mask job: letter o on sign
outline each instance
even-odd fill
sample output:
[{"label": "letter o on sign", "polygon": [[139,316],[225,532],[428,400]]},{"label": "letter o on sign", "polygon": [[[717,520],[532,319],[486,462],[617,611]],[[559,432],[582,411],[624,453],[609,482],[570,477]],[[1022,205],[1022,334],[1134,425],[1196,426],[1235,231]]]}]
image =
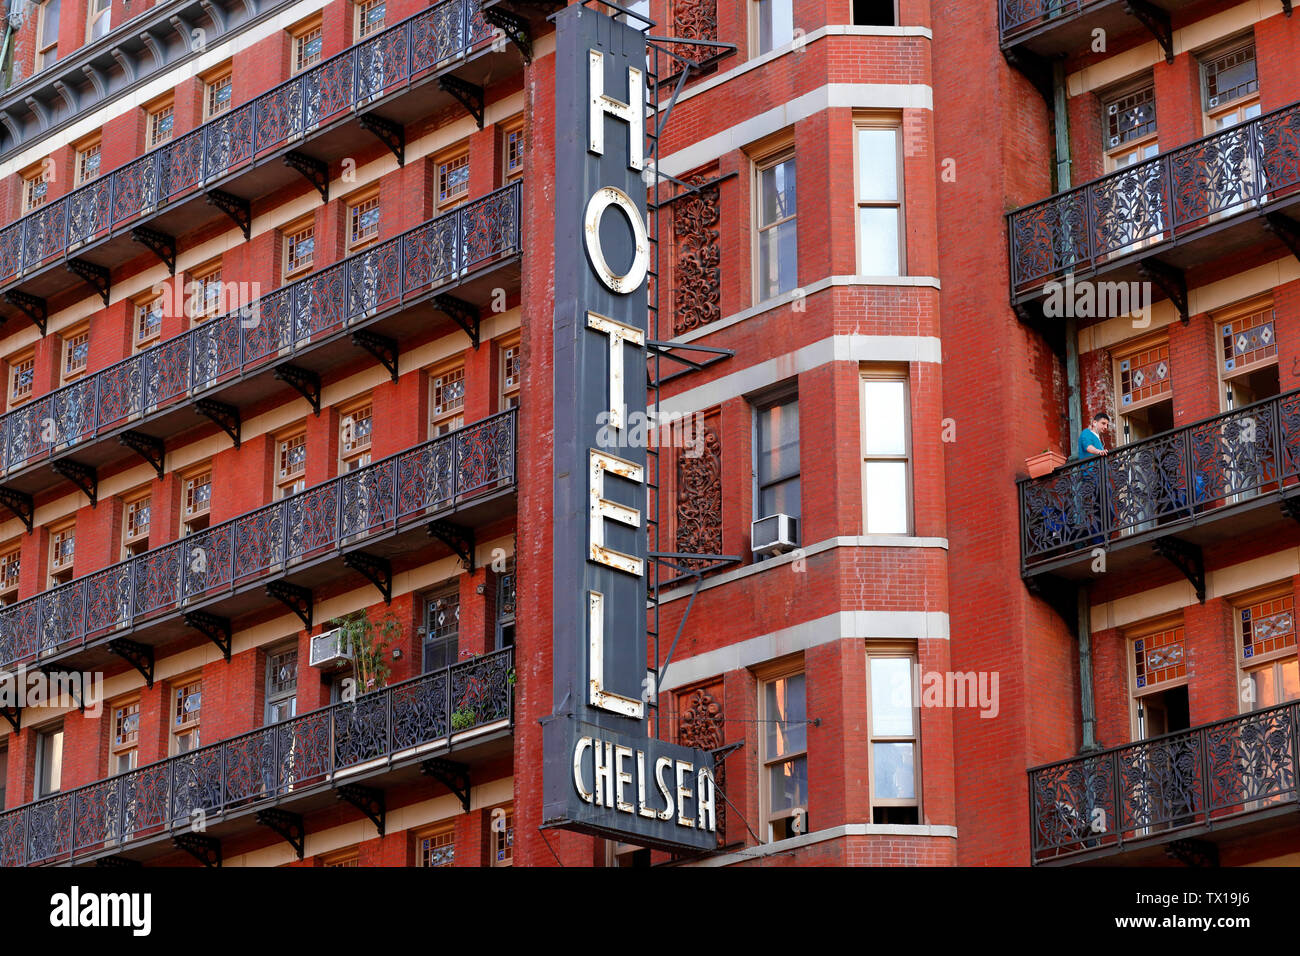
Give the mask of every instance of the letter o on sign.
[{"label": "letter o on sign", "polygon": [[[648,267],[648,239],[645,225],[637,209],[626,193],[616,187],[602,187],[591,198],[587,204],[584,221],[586,247],[596,272],[603,284],[615,293],[628,294],[639,288],[646,278]],[[599,228],[604,211],[611,205],[616,205],[622,210],[631,226],[634,240],[634,253],[632,263],[626,274],[618,275],[609,268],[600,243]]]}]

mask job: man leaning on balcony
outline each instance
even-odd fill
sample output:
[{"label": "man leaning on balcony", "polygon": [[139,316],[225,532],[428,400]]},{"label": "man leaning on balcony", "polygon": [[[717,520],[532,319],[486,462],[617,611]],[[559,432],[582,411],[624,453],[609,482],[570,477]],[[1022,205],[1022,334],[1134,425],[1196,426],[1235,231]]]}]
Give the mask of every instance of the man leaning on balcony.
[{"label": "man leaning on balcony", "polygon": [[1106,451],[1102,437],[1108,428],[1109,418],[1105,412],[1099,412],[1093,416],[1089,427],[1082,430],[1079,436],[1077,456],[1081,459],[1104,455]]}]

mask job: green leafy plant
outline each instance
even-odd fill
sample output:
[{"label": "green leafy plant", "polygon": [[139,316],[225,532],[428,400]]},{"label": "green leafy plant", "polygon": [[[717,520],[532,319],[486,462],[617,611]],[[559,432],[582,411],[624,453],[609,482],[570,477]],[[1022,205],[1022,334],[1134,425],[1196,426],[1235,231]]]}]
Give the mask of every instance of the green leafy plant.
[{"label": "green leafy plant", "polygon": [[330,625],[340,630],[340,646],[351,647],[356,679],[360,693],[367,693],[385,686],[391,674],[388,659],[390,648],[403,636],[404,628],[400,620],[389,610],[377,621],[373,621],[363,610],[331,620]]},{"label": "green leafy plant", "polygon": [[471,708],[465,706],[454,711],[451,716],[451,726],[453,731],[470,729],[476,723],[477,717],[476,712]]}]

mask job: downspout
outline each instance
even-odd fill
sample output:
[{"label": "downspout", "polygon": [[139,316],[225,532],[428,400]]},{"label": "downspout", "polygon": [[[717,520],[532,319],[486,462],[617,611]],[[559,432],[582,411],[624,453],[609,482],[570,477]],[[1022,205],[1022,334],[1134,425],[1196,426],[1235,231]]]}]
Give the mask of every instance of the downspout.
[{"label": "downspout", "polygon": [[15,28],[13,20],[15,6],[25,0],[9,0],[6,4],[5,33],[2,44],[0,44],[0,92],[8,90],[12,84],[12,67],[10,45]]},{"label": "downspout", "polygon": [[[1076,619],[1074,625],[1078,648],[1080,685],[1081,751],[1086,752],[1097,749],[1095,730],[1096,722],[1093,682],[1090,606],[1087,584],[1085,580],[1077,585],[1075,596]],[[1068,117],[1068,98],[1064,60],[1053,60],[1053,109],[1055,122],[1056,182],[1058,193],[1070,189],[1072,183],[1071,168],[1072,164]],[[1065,320],[1065,362],[1069,431],[1066,442],[1073,443],[1082,430],[1082,408],[1080,383],[1077,321],[1069,309],[1070,315]]]}]

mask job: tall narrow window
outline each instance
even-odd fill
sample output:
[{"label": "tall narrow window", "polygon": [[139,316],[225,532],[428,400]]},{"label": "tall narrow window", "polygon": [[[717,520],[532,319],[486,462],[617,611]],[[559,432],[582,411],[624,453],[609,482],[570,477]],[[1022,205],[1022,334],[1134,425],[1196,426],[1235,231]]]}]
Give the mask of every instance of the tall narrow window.
[{"label": "tall narrow window", "polygon": [[523,122],[522,118],[504,126],[502,134],[502,166],[505,182],[510,182],[522,176],[524,161],[524,135]]},{"label": "tall narrow window", "polygon": [[52,588],[66,583],[72,579],[75,554],[76,533],[75,524],[67,523],[50,530],[49,549],[49,570],[48,587]]},{"label": "tall narrow window", "polygon": [[359,250],[373,243],[378,238],[380,225],[380,201],[377,193],[350,202],[347,207],[348,241],[348,248],[350,252]]},{"label": "tall narrow window", "polygon": [[204,101],[204,119],[212,118],[229,110],[232,102],[233,82],[233,72],[228,69],[213,76],[205,82]]},{"label": "tall narrow window", "polygon": [[307,456],[306,433],[299,433],[282,439],[277,442],[277,469],[276,474],[277,498],[283,498],[305,490],[305,469]]},{"label": "tall narrow window", "polygon": [[455,859],[455,846],[454,825],[443,824],[416,834],[416,865],[422,867],[436,867],[453,866]]},{"label": "tall narrow window", "polygon": [[760,793],[770,842],[808,832],[807,812],[809,783],[807,762],[806,703],[805,677],[803,673],[795,673],[762,683],[762,780]]},{"label": "tall narrow window", "polygon": [[149,300],[135,303],[134,338],[134,346],[137,351],[143,350],[156,342],[160,336],[163,318],[163,297],[159,297]]},{"label": "tall narrow window", "polygon": [[456,662],[458,651],[458,637],[460,604],[458,590],[451,590],[427,599],[423,655],[423,673],[448,667]]},{"label": "tall narrow window", "polygon": [[789,397],[758,408],[756,416],[756,440],[755,444],[757,489],[755,499],[757,519],[783,513],[796,518],[800,515],[800,477],[799,410],[797,397]]},{"label": "tall narrow window", "polygon": [[115,705],[111,709],[112,717],[110,727],[110,774],[118,774],[137,768],[140,715],[140,700],[136,700]]},{"label": "tall narrow window", "polygon": [[0,606],[7,606],[17,602],[20,579],[21,561],[21,546],[13,546],[0,552]]},{"label": "tall narrow window", "polygon": [[367,402],[344,412],[340,418],[340,440],[341,470],[346,473],[370,464],[371,458],[372,404]]},{"label": "tall narrow window", "polygon": [[450,209],[462,203],[468,197],[470,168],[468,151],[464,151],[437,161],[437,205],[440,210]]},{"label": "tall narrow window", "polygon": [[919,822],[918,750],[919,714],[914,682],[915,658],[910,652],[872,651],[867,658],[868,667],[871,798],[874,824],[915,824]]},{"label": "tall narrow window", "polygon": [[125,500],[123,513],[122,550],[124,560],[142,553],[148,549],[152,501],[151,494],[145,492],[133,495]]},{"label": "tall narrow window", "polygon": [[61,381],[66,384],[80,378],[85,372],[88,365],[89,343],[89,327],[84,325],[65,333],[62,339]]},{"label": "tall narrow window", "polygon": [[[490,816],[492,830],[491,835],[491,866],[496,867],[512,866],[513,858],[513,805],[495,809]],[[497,810],[503,811],[498,814]]]},{"label": "tall narrow window", "polygon": [[518,407],[520,390],[520,367],[521,346],[518,342],[501,347],[501,368],[500,377],[502,393],[501,409],[506,409]]},{"label": "tall narrow window", "polygon": [[101,171],[102,145],[98,140],[79,147],[76,152],[75,167],[75,179],[76,185],[81,185],[97,178]]},{"label": "tall narrow window", "polygon": [[35,752],[35,799],[41,799],[57,793],[61,790],[61,776],[63,749],[63,726],[42,730],[37,733]]},{"label": "tall narrow window", "polygon": [[36,34],[37,42],[37,49],[35,61],[35,71],[39,72],[58,60],[58,42],[60,11],[60,0],[48,0],[38,6],[38,14]]},{"label": "tall narrow window", "polygon": [[754,0],[752,8],[753,12],[753,35],[757,54],[761,55],[792,43],[794,37],[793,6],[792,0]]},{"label": "tall narrow window", "polygon": [[183,536],[207,529],[209,522],[212,488],[212,476],[210,466],[188,474],[183,480],[181,522]]},{"label": "tall narrow window", "polygon": [[111,30],[111,0],[89,0],[88,7],[87,42],[92,42],[105,36]]},{"label": "tall narrow window", "polygon": [[314,255],[314,220],[308,219],[287,227],[284,231],[284,273],[286,280],[307,271],[312,266]]},{"label": "tall narrow window", "polygon": [[796,178],[794,156],[788,155],[760,166],[757,173],[757,199],[756,238],[757,250],[756,261],[757,297],[760,302],[793,290],[797,285]]},{"label": "tall narrow window", "polygon": [[40,166],[23,174],[23,213],[28,213],[43,205],[48,197],[49,175],[49,167],[43,162]]},{"label": "tall narrow window", "polygon": [[293,67],[292,72],[296,74],[320,62],[322,58],[323,44],[323,30],[321,22],[319,20],[298,29],[293,36]]},{"label": "tall narrow window", "polygon": [[28,352],[9,359],[9,384],[8,395],[10,408],[23,403],[32,397],[34,389],[34,366],[35,362],[34,353]]},{"label": "tall narrow window", "polygon": [[464,422],[463,414],[465,395],[464,366],[455,366],[430,377],[430,437],[438,437],[463,426]]},{"label": "tall narrow window", "polygon": [[906,370],[896,372],[864,370],[862,380],[862,422],[864,527],[867,534],[908,534],[911,526],[910,456],[910,432]]},{"label": "tall narrow window", "polygon": [[177,682],[174,686],[171,705],[172,719],[172,754],[185,754],[200,747],[200,728],[202,687],[201,680],[198,676]]},{"label": "tall narrow window", "polygon": [[265,724],[270,725],[292,718],[296,715],[296,697],[298,674],[298,653],[296,647],[290,646],[268,653],[267,659],[266,690],[266,713]]},{"label": "tall narrow window", "polygon": [[496,637],[495,646],[498,650],[514,646],[517,595],[515,561],[513,556],[507,560],[506,569],[497,576],[496,601]]},{"label": "tall narrow window", "polygon": [[1144,739],[1187,728],[1190,724],[1186,643],[1183,625],[1174,620],[1139,628],[1131,642],[1130,651],[1134,726],[1134,739]]},{"label": "tall narrow window", "polygon": [[[1216,313],[1213,317],[1221,345],[1220,373],[1224,383],[1224,410],[1236,409],[1280,394],[1280,380],[1278,364],[1278,324],[1271,299],[1256,299]],[[1247,469],[1258,467],[1259,462],[1252,461],[1246,464]]]},{"label": "tall narrow window", "polygon": [[1201,62],[1202,90],[1207,132],[1224,129],[1260,115],[1259,88],[1255,45],[1252,39],[1220,53],[1205,57]]},{"label": "tall narrow window", "polygon": [[355,36],[359,41],[383,29],[386,17],[385,0],[362,0],[355,3]]},{"label": "tall narrow window", "polygon": [[903,272],[905,236],[902,226],[903,212],[901,129],[895,125],[860,125],[855,128],[857,160],[857,220],[859,256],[858,271],[860,275],[879,276],[897,276]]},{"label": "tall narrow window", "polygon": [[170,99],[163,104],[156,106],[147,113],[147,148],[152,149],[172,140],[174,125],[174,103]]}]

